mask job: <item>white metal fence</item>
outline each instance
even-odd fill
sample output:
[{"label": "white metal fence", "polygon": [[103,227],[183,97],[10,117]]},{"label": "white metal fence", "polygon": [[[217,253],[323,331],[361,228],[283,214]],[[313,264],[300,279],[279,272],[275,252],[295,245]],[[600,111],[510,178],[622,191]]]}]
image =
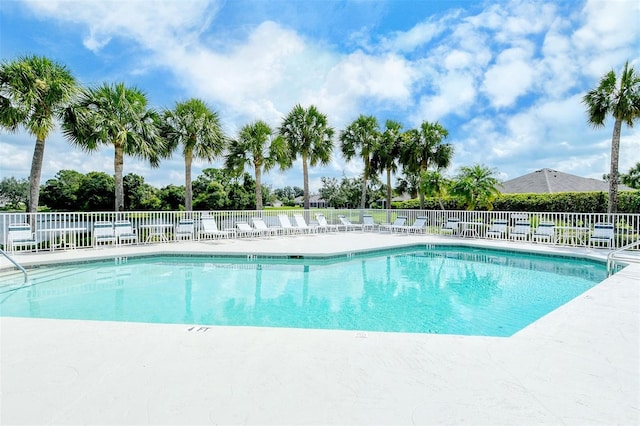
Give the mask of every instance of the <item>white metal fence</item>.
[{"label": "white metal fence", "polygon": [[[112,222],[128,220],[137,233],[139,243],[158,241],[157,236],[164,236],[167,241],[173,241],[177,224],[182,219],[192,219],[194,223],[194,239],[200,239],[201,216],[214,217],[219,230],[234,230],[238,221],[252,223],[252,217],[261,217],[267,225],[273,227],[279,225],[278,214],[285,214],[292,218],[294,214],[302,213],[309,224],[315,223],[317,213],[323,213],[329,224],[340,224],[339,216],[343,215],[354,223],[362,223],[363,215],[371,215],[376,224],[391,223],[399,216],[406,216],[406,225],[411,225],[419,216],[428,218],[423,232],[430,235],[438,235],[448,218],[457,218],[460,223],[456,236],[486,238],[486,232],[495,220],[505,220],[510,230],[517,221],[529,221],[532,235],[541,222],[554,223],[554,235],[543,243],[558,245],[588,246],[595,224],[608,223],[614,226],[613,247],[621,247],[638,240],[640,233],[640,214],[572,213],[486,211],[399,210],[360,209],[354,210],[325,209],[299,210],[269,210],[256,211],[196,211],[192,212],[176,211],[36,213],[0,213],[0,242],[7,250],[8,230],[10,224],[29,223],[37,241],[37,250],[49,250],[94,247],[93,231],[95,223],[101,221]],[[495,237],[499,239],[511,239],[508,231]]]}]

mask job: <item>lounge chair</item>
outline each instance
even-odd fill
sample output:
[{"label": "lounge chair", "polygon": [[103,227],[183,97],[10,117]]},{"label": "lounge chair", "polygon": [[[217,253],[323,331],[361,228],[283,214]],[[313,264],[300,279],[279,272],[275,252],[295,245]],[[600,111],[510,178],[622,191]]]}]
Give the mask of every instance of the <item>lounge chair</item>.
[{"label": "lounge chair", "polygon": [[117,244],[129,243],[133,243],[138,244],[138,238],[137,229],[133,228],[131,222],[128,220],[115,221],[114,228],[116,239]]},{"label": "lounge chair", "polygon": [[31,226],[26,223],[15,223],[8,226],[7,244],[10,252],[14,252],[17,248],[24,247],[25,249],[30,247],[37,251],[37,242],[35,237],[35,233],[31,231]]},{"label": "lounge chair", "polygon": [[555,235],[555,224],[552,222],[541,222],[537,228],[534,231],[531,236],[533,241],[540,241],[553,242]]},{"label": "lounge chair", "polygon": [[526,240],[530,237],[531,230],[530,221],[517,221],[514,226],[509,233],[509,238],[515,240]]},{"label": "lounge chair", "polygon": [[375,223],[372,215],[368,215],[366,214],[364,215],[363,216],[363,230],[365,230],[365,232],[368,228],[369,230],[373,231],[379,228],[379,225]]},{"label": "lounge chair", "polygon": [[339,225],[331,224],[328,223],[324,214],[318,213],[316,213],[316,218],[318,222],[318,229],[321,230],[327,231],[339,230]]},{"label": "lounge chair", "polygon": [[588,246],[595,246],[596,242],[599,245],[604,244],[611,249],[615,247],[614,240],[614,225],[610,223],[596,223],[592,232],[589,237]]},{"label": "lounge chair", "polygon": [[459,218],[454,217],[450,217],[449,219],[448,217],[446,223],[441,226],[440,230],[440,234],[447,234],[454,235],[458,234],[459,230]]},{"label": "lounge chair", "polygon": [[281,227],[283,231],[283,233],[290,234],[301,232],[301,229],[292,225],[287,214],[279,214],[278,217],[279,222]]},{"label": "lounge chair", "polygon": [[200,222],[202,227],[198,234],[200,238],[204,238],[210,237],[217,238],[229,238],[233,233],[232,231],[220,230],[218,229],[216,221],[214,217],[210,216],[202,216]]},{"label": "lounge chair", "polygon": [[505,237],[507,232],[508,226],[508,220],[496,219],[498,220],[494,220],[492,224],[486,233],[486,237],[491,238],[499,238],[501,239]]},{"label": "lounge chair", "polygon": [[349,219],[342,215],[338,215],[339,219],[342,225],[345,229],[346,231],[353,230],[363,230],[363,225],[361,224],[353,224]]},{"label": "lounge chair", "polygon": [[407,218],[406,216],[397,216],[394,222],[390,224],[383,224],[379,225],[379,229],[380,231],[384,231],[393,232],[401,229],[405,226]]},{"label": "lounge chair", "polygon": [[244,236],[260,236],[265,234],[263,232],[259,230],[254,228],[246,222],[236,222],[237,231],[237,235],[241,237]]},{"label": "lounge chair", "polygon": [[427,222],[427,218],[425,217],[417,217],[413,224],[408,226],[403,226],[398,228],[398,231],[410,233],[411,232],[422,233],[425,231],[425,227]]},{"label": "lounge chair", "polygon": [[180,219],[176,227],[174,234],[174,240],[178,241],[187,239],[192,240],[194,235],[194,219]]},{"label": "lounge chair", "polygon": [[313,233],[317,233],[318,231],[318,227],[316,226],[312,226],[307,224],[304,218],[301,214],[294,214],[294,220],[296,224],[296,226],[302,231],[300,232]]},{"label": "lounge chair", "polygon": [[278,234],[283,230],[279,227],[270,227],[266,224],[262,218],[258,217],[253,217],[252,221],[254,228],[260,232],[265,235],[276,235]]},{"label": "lounge chair", "polygon": [[112,222],[108,221],[98,221],[94,223],[92,236],[93,242],[94,247],[98,246],[102,243],[103,244],[116,244],[116,237],[114,228]]}]

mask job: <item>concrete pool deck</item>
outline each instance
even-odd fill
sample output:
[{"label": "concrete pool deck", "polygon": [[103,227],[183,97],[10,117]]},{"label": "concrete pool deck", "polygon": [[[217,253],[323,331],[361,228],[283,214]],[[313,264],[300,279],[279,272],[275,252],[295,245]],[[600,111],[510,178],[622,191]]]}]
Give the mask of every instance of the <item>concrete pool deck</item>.
[{"label": "concrete pool deck", "polygon": [[[628,267],[509,338],[419,334],[243,327],[197,326],[10,318],[0,318],[0,424],[27,424],[461,424],[640,424],[640,264]],[[17,260],[25,265],[141,254],[189,252],[202,253],[323,254],[433,242],[443,242],[604,258],[608,250],[560,248],[537,244],[354,232],[304,236],[145,245],[16,255]]]}]

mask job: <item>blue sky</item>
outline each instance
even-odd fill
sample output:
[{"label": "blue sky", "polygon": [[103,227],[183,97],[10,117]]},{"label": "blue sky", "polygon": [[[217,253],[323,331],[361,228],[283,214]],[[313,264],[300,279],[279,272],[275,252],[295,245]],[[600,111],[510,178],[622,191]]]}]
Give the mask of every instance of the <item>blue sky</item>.
[{"label": "blue sky", "polygon": [[[126,1],[4,0],[0,9],[0,58],[7,61],[26,54],[44,55],[66,65],[83,85],[122,82],[144,90],[154,108],[167,108],[192,97],[201,98],[220,114],[226,133],[233,137],[243,125],[261,118],[275,128],[296,103],[318,106],[338,133],[360,114],[375,115],[382,125],[387,118],[400,121],[406,129],[418,127],[422,121],[438,121],[447,129],[456,154],[448,174],[452,175],[462,166],[480,163],[495,169],[503,181],[546,167],[581,176],[598,178],[608,172],[612,121],[603,129],[589,128],[581,98],[608,70],[620,71],[627,59],[640,70],[640,3],[636,0],[541,1],[537,0],[492,1],[440,0],[279,1],[255,0],[225,1],[203,0],[130,0]],[[42,183],[62,169],[113,172],[113,151],[106,147],[91,155],[72,149],[56,129],[46,142]],[[28,177],[35,139],[25,132],[7,133],[0,131],[0,176]],[[178,151],[156,170],[133,158],[125,158],[124,171],[138,173],[151,185],[184,184],[184,162]],[[362,161],[346,162],[337,149],[330,165],[310,169],[311,189],[317,190],[322,176],[356,176],[362,173]],[[627,172],[640,158],[640,132],[637,127],[622,132],[620,171]],[[272,171],[263,178],[270,186],[303,185],[300,163],[285,173]],[[192,175],[197,176],[204,167],[221,167],[221,161],[210,164],[195,161]]]}]

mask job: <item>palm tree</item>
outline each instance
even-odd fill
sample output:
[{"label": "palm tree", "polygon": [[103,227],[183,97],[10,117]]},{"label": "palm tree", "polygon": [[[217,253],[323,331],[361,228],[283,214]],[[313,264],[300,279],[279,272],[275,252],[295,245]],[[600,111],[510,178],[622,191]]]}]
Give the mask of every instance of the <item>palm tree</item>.
[{"label": "palm tree", "polygon": [[[417,176],[431,168],[439,169],[446,169],[450,164],[454,151],[452,145],[443,143],[443,141],[448,135],[448,131],[437,122],[431,123],[425,121],[421,125],[419,130],[413,129],[405,133],[405,137],[401,149],[401,162],[404,167],[405,173]],[[424,209],[424,193],[419,190],[420,204],[420,209]]]},{"label": "palm tree", "polygon": [[455,195],[460,196],[464,199],[466,208],[472,210],[483,207],[492,210],[493,206],[492,202],[501,194],[498,188],[500,182],[495,176],[495,171],[483,165],[475,164],[471,167],[465,166],[461,167],[458,175],[452,185],[451,192]]},{"label": "palm tree", "polygon": [[632,188],[640,189],[640,161],[636,165],[631,168],[627,174],[621,176],[622,183]]},{"label": "palm tree", "polygon": [[366,197],[367,181],[371,172],[371,155],[375,151],[380,139],[380,135],[378,122],[376,117],[360,115],[357,119],[352,122],[346,129],[341,132],[339,138],[341,142],[341,150],[343,154],[348,161],[357,155],[363,159],[364,165],[362,184],[362,190],[360,206],[363,210],[366,206]]},{"label": "palm tree", "polygon": [[106,83],[95,88],[83,89],[77,101],[63,111],[63,134],[74,144],[89,152],[96,150],[102,145],[114,145],[115,197],[115,212],[124,210],[123,163],[124,154],[148,160],[152,167],[157,167],[161,157],[167,156],[169,152],[166,144],[159,134],[159,115],[153,110],[148,108],[146,95],[136,88],[125,87],[124,83],[110,84]]},{"label": "palm tree", "polygon": [[615,121],[612,135],[609,189],[609,198],[608,213],[615,213],[617,209],[617,192],[619,180],[619,174],[618,167],[621,129],[623,121],[629,127],[633,127],[634,122],[640,118],[640,77],[627,61],[618,82],[617,76],[613,70],[603,76],[597,88],[589,91],[583,98],[583,103],[587,105],[588,121],[594,127],[604,127],[607,116],[613,115]]},{"label": "palm tree", "polygon": [[380,138],[380,142],[376,147],[373,153],[371,163],[372,169],[379,173],[386,172],[386,208],[391,209],[391,196],[392,192],[391,181],[391,174],[396,172],[398,167],[397,163],[400,156],[400,149],[403,136],[401,131],[402,126],[399,122],[391,120],[387,120],[385,124],[385,129]]},{"label": "palm tree", "polygon": [[54,119],[60,117],[61,111],[73,97],[77,90],[77,83],[69,70],[63,65],[52,61],[45,57],[35,55],[22,57],[10,62],[3,62],[0,66],[0,125],[7,130],[16,131],[21,125],[32,135],[36,138],[29,179],[29,194],[27,202],[27,211],[33,213],[37,211],[39,195],[41,173],[46,139],[55,126]]},{"label": "palm tree", "polygon": [[177,102],[173,110],[164,111],[161,129],[162,136],[166,139],[170,152],[181,144],[185,163],[185,210],[191,212],[193,196],[191,172],[193,159],[203,159],[211,162],[225,150],[227,139],[222,130],[218,114],[210,109],[205,102],[199,99],[192,98],[184,102]]},{"label": "palm tree", "polygon": [[436,197],[438,200],[441,210],[444,210],[444,206],[441,199],[446,195],[452,182],[447,179],[437,170],[429,170],[422,173],[420,177],[420,190],[425,196]]},{"label": "palm tree", "polygon": [[279,135],[283,137],[288,146],[290,161],[295,161],[300,155],[302,162],[304,183],[303,187],[304,195],[304,208],[309,210],[309,196],[308,165],[314,166],[318,164],[327,165],[330,161],[333,148],[333,139],[334,129],[328,125],[327,117],[318,111],[316,107],[312,105],[307,110],[298,104],[289,113],[284,119],[279,129]]},{"label": "palm tree", "polygon": [[262,188],[261,179],[263,171],[267,172],[277,165],[284,170],[291,165],[287,144],[282,137],[271,137],[275,134],[268,124],[263,121],[259,120],[253,123],[245,125],[240,131],[237,139],[231,141],[228,148],[228,153],[225,160],[225,168],[239,175],[244,170],[245,166],[252,165],[254,170],[256,186],[256,210],[262,210]]}]

